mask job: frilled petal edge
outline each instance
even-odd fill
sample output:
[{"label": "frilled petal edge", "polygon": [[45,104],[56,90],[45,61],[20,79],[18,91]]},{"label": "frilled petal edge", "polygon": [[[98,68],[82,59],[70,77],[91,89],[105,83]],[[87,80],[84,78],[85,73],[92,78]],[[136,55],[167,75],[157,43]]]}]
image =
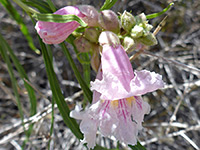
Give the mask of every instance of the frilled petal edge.
[{"label": "frilled petal edge", "polygon": [[[91,90],[94,90],[102,94],[100,98],[104,100],[115,100],[129,97],[134,96],[140,96],[148,92],[151,92],[163,87],[164,86],[164,82],[162,80],[162,76],[154,72],[152,72],[145,70],[141,70],[143,71],[136,71],[134,72],[135,76],[134,77],[127,86],[131,87],[125,89],[121,81],[113,74],[105,72],[104,71],[102,80],[98,80],[97,78],[94,82],[91,82]],[[130,89],[130,91],[125,90],[127,89]]]},{"label": "frilled petal edge", "polygon": [[154,72],[152,72],[145,70],[141,70],[143,71],[135,71],[134,74],[135,72],[135,77],[131,80],[130,85],[131,89],[130,93],[131,93],[135,96],[139,96],[145,94],[149,92],[152,92],[160,88],[164,87],[164,83],[162,79],[162,76]]}]

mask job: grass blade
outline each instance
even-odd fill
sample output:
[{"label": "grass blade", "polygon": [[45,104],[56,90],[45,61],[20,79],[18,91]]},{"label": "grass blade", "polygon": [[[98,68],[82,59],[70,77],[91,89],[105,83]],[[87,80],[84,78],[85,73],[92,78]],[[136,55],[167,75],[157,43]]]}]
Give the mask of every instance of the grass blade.
[{"label": "grass blade", "polygon": [[47,2],[52,11],[55,12],[56,10],[56,8],[51,0],[47,0]]},{"label": "grass blade", "polygon": [[31,0],[27,1],[23,0],[24,4],[28,5],[29,6],[37,8],[40,12],[45,13],[51,13],[52,11],[48,4],[44,1],[42,0]]},{"label": "grass blade", "polygon": [[64,96],[63,96],[55,73],[50,59],[47,51],[46,46],[39,37],[39,40],[41,47],[42,52],[45,65],[48,78],[53,95],[53,97],[56,103],[65,123],[71,130],[78,139],[84,138],[83,137],[83,136],[79,129],[79,127],[75,120],[69,117],[70,110],[64,99]]},{"label": "grass blade", "polygon": [[172,7],[173,7],[174,3],[171,3],[167,6],[169,7],[167,7],[160,12],[147,15],[146,16],[147,19],[152,19],[157,17],[163,14],[167,11]]},{"label": "grass blade", "polygon": [[25,129],[24,122],[24,114],[22,108],[21,102],[20,101],[20,97],[17,89],[18,85],[15,77],[14,74],[11,62],[6,50],[6,46],[2,42],[0,39],[0,53],[7,66],[9,75],[11,79],[12,86],[14,93],[17,103],[17,108],[18,106],[20,116],[23,126],[25,133],[27,133]]},{"label": "grass blade", "polygon": [[[22,79],[25,79],[29,81],[28,77],[24,69],[21,65],[19,61],[8,44],[2,36],[0,34],[0,41],[1,45],[3,45],[5,50],[8,52],[16,68],[19,73],[19,74]],[[28,93],[30,101],[31,107],[30,115],[32,116],[33,115],[36,113],[37,104],[37,100],[35,94],[34,89],[24,80],[24,85]]]},{"label": "grass blade", "polygon": [[12,5],[9,1],[10,0],[1,0],[2,5],[3,5],[13,19],[16,21],[19,26],[22,33],[23,33],[26,38],[28,42],[29,47],[33,50],[38,54],[41,52],[34,46],[33,40],[28,30],[28,29],[24,23],[23,19],[22,18],[15,8]]},{"label": "grass blade", "polygon": [[108,9],[109,9],[118,1],[116,0],[105,0],[104,4],[103,5],[100,9],[102,11]]}]

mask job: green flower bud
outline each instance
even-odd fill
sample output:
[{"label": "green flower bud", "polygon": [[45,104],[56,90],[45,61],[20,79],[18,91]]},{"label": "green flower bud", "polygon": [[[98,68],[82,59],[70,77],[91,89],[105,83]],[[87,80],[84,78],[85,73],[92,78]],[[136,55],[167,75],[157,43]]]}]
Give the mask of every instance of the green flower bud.
[{"label": "green flower bud", "polygon": [[123,46],[125,49],[125,51],[129,52],[133,49],[134,49],[135,42],[134,41],[131,37],[126,36],[123,41]]},{"label": "green flower bud", "polygon": [[137,17],[136,15],[136,20],[138,24],[141,23],[146,23],[147,19],[146,21],[146,15],[143,13],[139,14]]},{"label": "green flower bud", "polygon": [[79,37],[77,37],[74,41],[74,43],[76,47],[79,52],[88,52],[93,49],[93,45],[94,47],[93,43],[92,43],[85,38],[81,36]]},{"label": "green flower bud", "polygon": [[145,28],[148,32],[149,31],[154,27],[150,24],[145,24]]},{"label": "green flower bud", "polygon": [[143,27],[138,26],[140,25],[135,25],[133,29],[132,27],[131,33],[130,33],[132,38],[138,38],[142,36],[143,34],[143,29],[144,31]]},{"label": "green flower bud", "polygon": [[151,33],[150,33],[146,36],[142,37],[138,39],[141,43],[148,46],[152,46],[157,44],[157,40],[155,36]]},{"label": "green flower bud", "polygon": [[99,32],[96,28],[89,28],[85,29],[85,30],[84,34],[86,39],[87,39],[91,42],[96,43],[98,42],[98,38],[100,34],[100,30]]},{"label": "green flower bud", "polygon": [[111,31],[115,33],[119,33],[120,29],[120,23],[118,19],[118,16],[111,10],[103,10],[100,14],[99,20],[99,24],[100,24],[102,28],[108,31]]},{"label": "green flower bud", "polygon": [[126,32],[129,32],[131,29],[136,23],[135,17],[130,13],[126,11],[125,10],[121,16],[121,24],[123,28]]}]

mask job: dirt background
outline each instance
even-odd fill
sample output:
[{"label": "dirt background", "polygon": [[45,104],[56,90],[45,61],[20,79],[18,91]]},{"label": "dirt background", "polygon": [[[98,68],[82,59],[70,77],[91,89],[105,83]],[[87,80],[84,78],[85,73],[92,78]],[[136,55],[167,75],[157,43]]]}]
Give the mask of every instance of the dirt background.
[{"label": "dirt background", "polygon": [[[145,69],[156,72],[162,75],[166,84],[164,88],[155,92],[144,95],[143,97],[151,106],[151,110],[150,114],[145,116],[143,128],[138,137],[142,144],[149,150],[196,150],[200,148],[200,87],[200,27],[200,0],[176,0],[174,6],[168,14],[169,16],[164,26],[157,36],[158,41],[158,45],[149,48],[136,59],[132,63],[134,69],[139,70]],[[20,31],[19,27],[0,4],[0,32],[7,41],[15,53],[28,74],[31,84],[36,88],[37,98],[37,110],[38,114],[33,117],[31,121],[35,123],[33,132],[28,143],[26,144],[25,149],[32,150],[36,150],[47,149],[48,144],[50,137],[49,137],[51,117],[49,114],[51,111],[51,101],[52,95],[48,81],[42,56],[34,53],[29,47],[25,38]],[[12,150],[19,149],[25,139],[25,136],[20,121],[19,112],[17,108],[9,76],[6,65],[0,56],[0,150]],[[63,94],[72,110],[76,101],[82,101],[83,97],[77,81],[72,70],[58,45],[52,45],[54,60],[54,66]],[[55,107],[55,119],[53,135],[51,138],[51,149],[58,150],[72,150],[87,149],[74,136],[64,123],[57,109]],[[142,12],[148,14],[160,11],[169,4],[170,0],[165,1],[151,0],[147,1],[143,0],[119,0],[111,10],[122,13],[125,10],[132,11],[132,14],[136,15]],[[94,5],[98,10],[104,1],[94,0],[79,0],[75,1],[69,0],[55,0],[53,1],[58,9],[67,5],[86,4]],[[23,82],[16,70],[15,75],[19,84],[20,99],[24,110],[25,118],[29,117],[29,101],[23,85]],[[36,32],[29,17],[19,7],[12,3],[23,17],[34,40],[35,45],[39,48]],[[105,138],[98,135],[97,143],[109,149],[116,148],[117,142],[109,138]],[[71,46],[67,44],[75,61],[82,73],[82,69]],[[165,15],[160,16],[160,17],[150,20],[151,24],[156,27]],[[95,72],[91,72],[91,80],[95,80]],[[118,149],[128,149],[122,143]]]}]

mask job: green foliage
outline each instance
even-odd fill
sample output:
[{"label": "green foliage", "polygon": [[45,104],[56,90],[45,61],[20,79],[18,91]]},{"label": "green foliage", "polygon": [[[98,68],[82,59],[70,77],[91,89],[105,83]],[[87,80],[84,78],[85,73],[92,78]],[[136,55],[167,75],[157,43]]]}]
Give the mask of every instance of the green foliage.
[{"label": "green foliage", "polygon": [[102,11],[108,9],[109,9],[118,1],[116,0],[105,0],[104,4],[103,5],[100,10]]},{"label": "green foliage", "polygon": [[12,85],[13,91],[14,89],[14,94],[17,102],[17,106],[19,110],[21,121],[22,119],[22,122],[24,130],[25,132],[24,119],[24,115],[20,99],[20,96],[18,92],[18,85],[16,79],[14,75],[14,73],[11,61],[10,60],[7,49],[7,44],[6,46],[5,41],[1,35],[0,36],[0,53],[7,66],[9,75],[10,75]]},{"label": "green foliage", "polygon": [[33,18],[35,18],[37,20],[50,22],[65,23],[74,21],[78,22],[81,26],[86,27],[87,25],[84,21],[77,16],[75,15],[66,15],[50,14],[45,14],[35,13],[34,15],[33,13]]},{"label": "green foliage", "polygon": [[64,43],[61,43],[60,45],[64,53],[70,64],[70,65],[72,68],[76,77],[76,78],[78,81],[80,85],[82,90],[83,90],[85,96],[86,96],[90,103],[92,102],[92,93],[88,86],[83,79],[74,62],[71,56],[71,55],[68,50]]},{"label": "green foliage", "polygon": [[137,141],[137,145],[133,146],[131,145],[127,145],[133,150],[146,150],[146,148],[145,147],[141,145],[139,141]]},{"label": "green foliage", "polygon": [[23,33],[27,40],[30,48],[35,51],[35,52],[39,54],[40,52],[34,45],[32,38],[28,30],[28,29],[24,23],[24,22],[22,18],[15,8],[12,5],[9,0],[2,0],[0,1],[1,3],[5,8],[12,18],[16,21],[19,26],[22,33]]},{"label": "green foliage", "polygon": [[42,13],[48,13],[52,12],[51,8],[50,7],[47,2],[46,2],[42,0],[27,0],[29,1],[23,0],[23,3],[29,6],[36,8]]},{"label": "green foliage", "polygon": [[[24,81],[24,85],[28,93],[30,104],[30,109],[31,107],[30,114],[32,117],[37,111],[37,101],[34,90],[26,81],[26,80],[29,81],[28,77],[24,69],[17,58],[8,44],[2,36],[0,34],[0,39],[1,51],[2,51],[1,53],[5,61],[8,66],[9,67],[10,65],[10,60],[7,60],[6,58],[10,56],[20,76],[23,80]],[[13,84],[13,87],[17,101],[18,101],[18,107],[21,115],[20,115],[23,121],[23,111],[21,109],[21,103],[20,103],[18,91],[15,91],[15,86],[17,86],[17,84],[13,76],[12,75],[12,68],[9,68],[10,70],[10,74],[11,80]],[[32,130],[32,126],[31,124],[27,133],[26,131],[27,139],[31,134]],[[9,56],[8,55],[9,53]]]},{"label": "green foliage", "polygon": [[148,19],[152,19],[158,17],[166,12],[172,7],[173,7],[174,3],[171,3],[168,5],[169,6],[164,9],[163,10],[163,11],[157,13],[149,14],[151,15],[146,15],[147,20]]},{"label": "green foliage", "polygon": [[55,101],[62,116],[65,123],[71,130],[78,139],[84,138],[83,137],[83,136],[79,129],[79,127],[75,120],[69,117],[70,110],[64,99],[64,95],[63,97],[56,75],[54,71],[53,66],[51,62],[51,59],[49,57],[49,53],[48,55],[47,49],[45,45],[39,37],[39,40],[43,56],[44,61],[47,74],[50,85],[52,91],[53,97]]}]

